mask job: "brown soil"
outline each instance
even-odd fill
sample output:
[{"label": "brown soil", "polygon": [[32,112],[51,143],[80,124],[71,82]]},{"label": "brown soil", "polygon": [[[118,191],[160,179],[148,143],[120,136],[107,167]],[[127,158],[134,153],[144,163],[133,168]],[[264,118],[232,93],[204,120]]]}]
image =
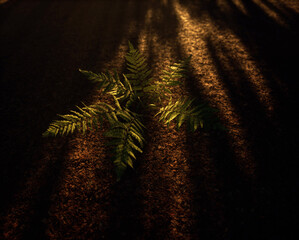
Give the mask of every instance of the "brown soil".
[{"label": "brown soil", "polygon": [[[295,239],[295,235],[286,236],[295,230],[297,216],[294,211],[296,204],[295,195],[298,179],[296,175],[297,139],[296,102],[298,67],[298,36],[299,5],[297,1],[289,0],[125,0],[22,1],[12,0],[0,5],[0,21],[1,137],[1,239],[240,239]],[[183,87],[175,89],[175,98],[185,95],[196,96],[219,109],[219,117],[228,130],[224,132],[215,131],[190,133],[183,129],[177,133],[173,125],[168,128],[149,115],[147,117],[147,145],[135,164],[135,170],[129,170],[120,182],[116,182],[109,151],[104,147],[103,128],[83,136],[77,135],[66,138],[42,139],[41,135],[58,113],[63,114],[82,102],[89,103],[101,97],[76,69],[81,68],[97,72],[115,68],[121,72],[124,68],[124,60],[128,39],[147,57],[155,78],[159,75],[165,66],[192,54],[191,71]]]}]

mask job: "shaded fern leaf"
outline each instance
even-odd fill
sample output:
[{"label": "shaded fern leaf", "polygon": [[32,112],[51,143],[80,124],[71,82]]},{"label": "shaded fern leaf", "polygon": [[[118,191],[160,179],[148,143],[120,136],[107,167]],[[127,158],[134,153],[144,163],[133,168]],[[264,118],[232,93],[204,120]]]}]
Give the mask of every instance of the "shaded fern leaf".
[{"label": "shaded fern leaf", "polygon": [[133,159],[136,159],[136,152],[142,153],[142,149],[145,141],[143,134],[143,125],[140,121],[137,115],[133,113],[126,110],[119,110],[117,113],[117,117],[122,120],[114,123],[111,127],[105,134],[105,136],[110,138],[110,141],[106,144],[113,147],[113,160],[115,167],[117,178],[118,181],[121,178],[128,166],[133,168]]},{"label": "shaded fern leaf", "polygon": [[96,84],[99,90],[103,88],[105,92],[106,91],[109,90],[111,87],[115,85],[115,80],[113,79],[111,74],[107,73],[101,73],[97,74],[90,71],[86,71],[86,70],[79,69],[79,71],[83,74],[92,82]]},{"label": "shaded fern leaf", "polygon": [[103,90],[104,93],[107,93],[114,96],[118,99],[122,99],[128,95],[127,92],[132,92],[132,88],[131,90],[129,85],[128,87],[128,82],[124,81],[125,83],[123,84],[115,70],[113,74],[107,71],[106,73],[101,73],[97,74],[90,71],[83,70],[79,69],[79,71],[85,75],[91,81],[96,84],[99,90]]},{"label": "shaded fern leaf", "polygon": [[148,68],[145,57],[136,49],[133,46],[129,41],[129,50],[125,57],[126,58],[127,70],[130,72],[126,75],[132,85],[134,91],[137,92],[141,90],[144,86],[148,85],[151,80],[150,76],[152,71]]}]

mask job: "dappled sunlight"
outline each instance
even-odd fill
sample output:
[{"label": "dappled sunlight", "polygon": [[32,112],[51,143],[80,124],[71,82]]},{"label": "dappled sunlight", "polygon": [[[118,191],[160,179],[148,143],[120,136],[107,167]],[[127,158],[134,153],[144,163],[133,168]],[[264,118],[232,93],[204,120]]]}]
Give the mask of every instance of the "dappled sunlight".
[{"label": "dappled sunlight", "polygon": [[[159,4],[154,8],[149,7],[145,17],[145,23],[144,27],[140,33],[138,37],[137,47],[144,55],[148,60],[149,64],[153,71],[153,76],[154,80],[159,81],[159,77],[164,69],[176,61],[181,60],[176,48],[176,40],[172,37],[176,37],[176,17],[171,10],[171,4],[167,1],[168,6],[160,6]],[[169,26],[159,23],[164,19],[170,19],[173,26]]]},{"label": "dappled sunlight", "polygon": [[[3,138],[1,174],[4,180],[2,186],[5,199],[0,217],[4,239],[213,239],[253,239],[257,237],[273,239],[278,236],[274,225],[296,219],[290,213],[296,201],[292,199],[293,187],[297,182],[295,169],[296,145],[294,109],[296,105],[296,60],[297,53],[299,4],[294,0],[140,0],[58,1],[14,1],[0,0],[0,58],[3,101],[0,107],[7,122],[2,132]],[[109,92],[114,85],[110,82],[105,89],[98,90],[78,69],[99,73],[116,71],[122,80],[127,71],[126,58],[130,63],[129,42],[144,56],[152,75],[153,85],[161,80],[169,66],[192,55],[188,71],[181,85],[165,87],[173,93],[165,93],[175,101],[183,97],[196,98],[216,109],[221,122],[226,130],[204,128],[194,132],[187,131],[186,121],[194,116],[206,116],[204,111],[196,110],[191,114],[185,109],[164,113],[173,120],[168,127],[155,116],[158,109],[134,105],[132,109],[121,100],[118,109],[128,108],[141,114],[140,119],[147,129],[142,133],[146,144],[142,147],[143,140],[136,134],[116,130],[110,137],[126,137],[127,145],[115,141],[121,151],[117,156],[130,166],[118,182],[115,171],[120,169],[113,164],[111,146],[104,145],[110,140],[102,134],[109,128],[106,121],[97,129],[88,129],[85,135],[75,134],[71,136],[42,140],[42,134],[51,121],[79,106],[104,102],[114,106],[112,95],[118,91]],[[138,76],[127,75],[129,81],[135,78],[148,79],[147,71],[142,58],[129,66],[144,72]],[[135,81],[127,96],[136,93],[148,101],[148,94],[155,86],[135,88]],[[60,129],[62,134],[79,126],[76,119],[71,125]],[[178,130],[175,124],[179,116],[186,120]],[[163,99],[154,103],[164,108],[170,99]],[[116,127],[123,127],[125,120],[119,118]],[[133,138],[140,143],[140,149],[130,142]]]},{"label": "dappled sunlight", "polygon": [[242,0],[232,0],[232,2],[243,14],[248,15],[248,12],[244,5]]},{"label": "dappled sunlight", "polygon": [[[140,177],[140,182],[139,193],[142,197],[143,201],[143,210],[140,216],[145,227],[145,237],[160,238],[166,235],[173,239],[178,238],[191,239],[191,234],[190,230],[194,224],[194,217],[192,207],[192,183],[190,179],[190,174],[191,170],[185,147],[186,136],[184,132],[176,132],[172,123],[170,129],[168,129],[157,123],[155,118],[150,118],[155,122],[149,126],[148,133],[150,134],[149,139],[154,139],[155,144],[149,144],[141,165],[139,171],[143,173]],[[145,17],[145,26],[139,36],[138,41],[138,49],[149,59],[149,63],[153,71],[153,79],[158,82],[163,69],[179,59],[174,39],[172,37],[176,29],[172,26],[168,28],[165,25],[165,31],[159,33],[164,26],[158,25],[162,18],[168,18],[163,7],[160,6],[152,9],[150,7]],[[169,5],[169,1],[163,1],[162,5],[168,8],[170,16],[175,17],[172,13]],[[183,95],[182,89],[174,90],[176,94]],[[171,23],[176,23],[174,19]],[[166,137],[169,142],[165,142]]]},{"label": "dappled sunlight", "polygon": [[[102,133],[108,127],[102,124],[97,131],[90,132],[85,136],[77,136],[70,141],[70,145],[68,153],[65,157],[64,171],[56,191],[51,198],[51,205],[49,209],[49,217],[47,220],[48,227],[47,232],[48,237],[53,238],[60,238],[63,231],[71,236],[82,237],[90,236],[90,238],[100,237],[110,228],[109,224],[114,211],[110,200],[113,193],[112,187],[115,182],[115,174],[113,170],[113,164],[111,160],[111,155],[108,151],[106,146],[104,146],[105,139]],[[119,74],[122,71],[125,59],[124,56],[128,49],[127,36],[118,47],[115,55],[108,61],[104,63],[101,62],[94,64],[99,67],[97,73],[116,70]],[[103,95],[102,91],[94,91],[89,100],[92,104],[99,101],[106,102],[112,101],[108,97]]]},{"label": "dappled sunlight", "polygon": [[[200,88],[204,96],[209,99],[212,105],[219,109],[221,118],[223,118],[228,125],[231,144],[233,147],[238,160],[240,169],[248,178],[255,178],[255,173],[256,163],[250,153],[246,139],[246,133],[243,129],[237,112],[232,103],[227,90],[220,79],[214,64],[209,54],[206,39],[212,34],[218,34],[219,38],[221,34],[217,33],[217,28],[209,23],[203,23],[191,18],[186,9],[177,2],[176,2],[175,6],[177,14],[180,18],[181,28],[179,35],[180,42],[185,52],[189,54],[193,54],[191,62],[191,65],[194,70],[195,78],[198,82],[196,84],[198,88]],[[193,39],[197,39],[197,41],[192,41]]]},{"label": "dappled sunlight", "polygon": [[48,237],[52,239],[60,239],[69,236],[84,237],[88,236],[92,238],[98,237],[99,232],[103,232],[108,227],[110,203],[107,199],[109,199],[111,194],[111,187],[114,181],[114,177],[112,169],[112,163],[106,156],[102,141],[100,141],[100,137],[93,134],[88,134],[85,138],[74,138],[70,143],[70,150],[65,159],[63,166],[64,171],[60,178],[56,188],[51,197],[51,204],[49,208],[49,216],[46,220],[47,224],[46,232]]},{"label": "dappled sunlight", "polygon": [[272,19],[279,24],[283,26],[287,26],[287,23],[286,23],[284,18],[275,10],[270,8],[268,4],[271,2],[270,0],[268,3],[267,5],[267,3],[261,0],[253,0],[254,3],[261,8],[264,13],[270,18]]},{"label": "dappled sunlight", "polygon": [[[193,228],[192,227],[194,217],[194,213],[192,207],[193,196],[192,191],[192,185],[190,177],[191,169],[189,160],[186,156],[186,152],[183,151],[184,144],[179,144],[178,137],[174,136],[174,140],[178,146],[172,151],[172,155],[175,150],[176,159],[169,159],[162,177],[168,179],[169,184],[168,188],[171,194],[169,197],[169,209],[168,214],[170,217],[170,237],[173,238],[181,237],[185,239],[192,239],[190,232],[188,235],[188,230]],[[164,145],[168,150],[172,149],[166,145]]]},{"label": "dappled sunlight", "polygon": [[[171,238],[184,237],[184,239],[191,239],[190,231],[194,224],[194,212],[192,208],[193,200],[193,192],[194,188],[190,179],[191,169],[189,160],[185,149],[186,139],[184,132],[177,132],[174,128],[173,123],[169,129],[158,125],[159,131],[152,126],[149,128],[150,138],[155,137],[155,144],[149,145],[145,155],[146,162],[142,163],[141,170],[143,174],[140,177],[140,188],[144,206],[141,218],[144,224],[147,233],[152,233],[151,238],[159,238],[166,235]],[[167,136],[168,142],[163,141]]]},{"label": "dappled sunlight", "polygon": [[[230,70],[231,78],[236,78],[236,85],[245,86],[251,88],[253,93],[259,102],[263,107],[264,112],[266,113],[269,118],[272,116],[274,110],[275,104],[275,100],[273,99],[271,91],[268,85],[268,82],[263,75],[256,62],[250,55],[241,41],[233,35],[229,33],[229,36],[221,35],[213,38],[214,42],[213,44],[217,46],[221,49],[221,53],[218,54],[219,60],[224,63],[228,63],[223,67]],[[222,39],[230,38],[235,44],[227,43]],[[235,62],[236,69],[232,69]],[[244,85],[246,81],[248,81],[248,85]],[[247,91],[251,91],[248,88]],[[238,76],[238,71],[240,76]],[[240,78],[243,76],[243,79]]]}]

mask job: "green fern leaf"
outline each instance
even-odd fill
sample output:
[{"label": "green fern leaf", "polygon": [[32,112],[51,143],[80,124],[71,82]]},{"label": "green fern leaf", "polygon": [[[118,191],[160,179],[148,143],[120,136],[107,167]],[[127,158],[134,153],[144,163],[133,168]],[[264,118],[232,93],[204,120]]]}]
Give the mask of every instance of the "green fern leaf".
[{"label": "green fern leaf", "polygon": [[49,127],[43,134],[44,137],[62,135],[60,136],[64,136],[74,132],[76,130],[83,133],[84,134],[87,130],[88,128],[93,127],[97,122],[98,124],[98,115],[104,113],[103,108],[99,108],[99,106],[95,105],[86,106],[86,105],[83,107],[77,107],[78,111],[71,110],[69,114],[63,115],[58,115],[63,119],[61,120],[56,120],[51,123]]},{"label": "green fern leaf", "polygon": [[129,44],[129,52],[125,55],[127,65],[127,69],[130,73],[125,75],[127,76],[127,77],[130,81],[133,87],[136,86],[146,86],[149,84],[151,72],[146,63],[146,60],[140,53],[137,49],[136,50],[130,42]]},{"label": "green fern leaf", "polygon": [[130,146],[131,147],[137,151],[141,153],[144,152],[136,145],[135,144],[135,143],[129,139],[128,138],[128,142]]},{"label": "green fern leaf", "polygon": [[199,128],[205,128],[210,126],[215,127],[219,123],[215,122],[216,118],[214,114],[214,109],[209,107],[204,104],[196,105],[194,106],[195,99],[188,98],[184,98],[173,103],[170,101],[168,105],[165,107],[160,108],[160,109],[156,115],[160,115],[159,121],[163,121],[165,124],[169,125],[170,122],[175,119],[177,120],[177,128],[180,128],[184,121],[188,122],[189,129],[193,131],[197,130]]}]

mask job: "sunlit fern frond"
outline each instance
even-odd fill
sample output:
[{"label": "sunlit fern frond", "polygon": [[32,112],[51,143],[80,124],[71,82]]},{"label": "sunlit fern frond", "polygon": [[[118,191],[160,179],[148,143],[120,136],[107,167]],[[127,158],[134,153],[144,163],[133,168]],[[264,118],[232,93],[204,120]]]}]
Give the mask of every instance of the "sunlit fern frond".
[{"label": "sunlit fern frond", "polygon": [[151,80],[150,75],[151,75],[151,71],[148,67],[147,62],[146,64],[146,59],[138,50],[134,48],[132,44],[129,41],[129,50],[125,57],[126,59],[127,68],[129,72],[130,73],[126,74],[127,77],[130,81],[134,90],[137,91],[141,90],[144,86],[148,85]]},{"label": "sunlit fern frond", "polygon": [[160,115],[159,121],[163,121],[168,126],[171,121],[176,119],[177,123],[178,130],[186,120],[189,130],[194,131],[200,128],[221,128],[221,124],[220,124],[215,116],[216,109],[210,107],[206,104],[194,104],[195,100],[187,97],[174,102],[170,101],[166,107],[162,107],[156,115]]},{"label": "sunlit fern frond", "polygon": [[160,77],[160,81],[158,84],[161,89],[166,92],[171,93],[171,92],[169,89],[169,87],[176,86],[182,84],[182,81],[179,81],[183,78],[186,77],[187,68],[188,68],[190,62],[191,56],[191,54],[189,57],[184,60],[180,61],[177,63],[175,63],[168,68],[168,69],[163,71],[163,75]]},{"label": "sunlit fern frond", "polygon": [[80,72],[86,76],[92,82],[96,84],[97,84],[97,88],[100,90],[103,90],[104,93],[107,93],[112,94],[116,96],[119,95],[123,95],[123,93],[127,88],[127,84],[125,85],[122,83],[118,75],[115,71],[114,71],[113,75],[112,73],[107,71],[106,73],[93,73],[92,71],[88,71],[80,69],[79,70]]},{"label": "sunlit fern frond", "polygon": [[127,166],[133,168],[133,159],[136,159],[136,152],[142,153],[142,149],[144,144],[143,130],[144,126],[140,121],[137,115],[129,111],[119,110],[117,113],[118,118],[123,120],[115,122],[114,123],[109,130],[104,135],[112,139],[106,144],[114,147],[113,152],[113,160],[115,167],[118,181],[119,180],[127,168]]},{"label": "sunlit fern frond", "polygon": [[[171,87],[179,85],[183,83],[182,79],[186,77],[187,68],[188,68],[191,57],[191,54],[188,58],[172,65],[166,70],[163,71],[163,75],[160,76],[160,81],[157,82],[149,85],[143,88],[143,92],[149,93],[161,102],[161,97],[169,97],[172,93],[170,89]],[[169,95],[167,96],[167,92]]]},{"label": "sunlit fern frond", "polygon": [[98,89],[100,90],[102,89],[104,93],[111,95],[116,99],[121,102],[127,102],[123,105],[129,106],[135,99],[134,92],[131,84],[126,75],[123,74],[123,80],[121,80],[119,76],[115,71],[112,75],[110,72],[97,74],[90,71],[80,70],[79,71],[89,78],[88,79],[92,81],[93,83],[97,84]]},{"label": "sunlit fern frond", "polygon": [[51,123],[48,128],[43,134],[44,137],[52,136],[56,136],[58,135],[63,136],[74,133],[75,131],[80,132],[84,134],[88,128],[96,127],[103,122],[104,116],[111,123],[118,120],[115,112],[115,108],[105,103],[99,103],[95,105],[85,106],[81,108],[77,106],[78,110],[76,111],[71,110],[69,114],[63,115],[58,115],[63,119],[59,120],[56,120]]}]

